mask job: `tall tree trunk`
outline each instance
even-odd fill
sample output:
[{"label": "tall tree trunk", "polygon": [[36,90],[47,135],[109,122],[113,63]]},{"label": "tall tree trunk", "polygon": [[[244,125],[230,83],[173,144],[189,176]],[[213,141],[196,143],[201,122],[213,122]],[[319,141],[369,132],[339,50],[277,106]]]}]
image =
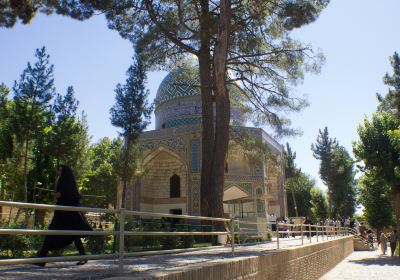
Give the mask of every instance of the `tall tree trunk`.
[{"label": "tall tree trunk", "polygon": [[27,170],[28,152],[28,146],[29,140],[27,136],[26,135],[25,142],[24,160],[24,195],[24,201],[26,204],[27,200],[28,183],[27,178]]},{"label": "tall tree trunk", "polygon": [[215,135],[214,154],[212,164],[212,180],[211,185],[212,189],[211,206],[211,214],[215,217],[223,217],[223,197],[225,173],[224,172],[228,149],[230,121],[230,102],[227,90],[226,79],[226,70],[227,54],[229,47],[229,39],[230,34],[229,30],[231,17],[231,5],[230,0],[222,0],[220,3],[220,15],[218,28],[217,43],[214,55],[214,67],[216,106],[216,124]]},{"label": "tall tree trunk", "polygon": [[396,191],[393,196],[394,200],[394,204],[396,217],[396,223],[398,235],[400,232],[400,192]]},{"label": "tall tree trunk", "polygon": [[128,183],[128,170],[129,166],[130,148],[130,141],[129,137],[126,137],[125,140],[125,151],[123,173],[123,177],[122,179],[123,183],[121,197],[121,208],[125,208],[126,200],[126,191]]},{"label": "tall tree trunk", "polygon": [[210,48],[210,43],[209,20],[210,16],[208,0],[201,0],[200,3],[201,7],[200,40],[201,45],[198,58],[199,64],[201,90],[202,104],[202,125],[201,174],[200,199],[201,199],[201,215],[206,216],[210,215],[209,211],[210,207],[209,203],[211,195],[211,177],[212,165],[210,164],[212,161],[214,145],[214,113],[213,109],[212,78]]},{"label": "tall tree trunk", "polygon": [[328,215],[331,220],[333,218],[332,207],[332,195],[331,191],[328,190],[327,194],[328,196]]},{"label": "tall tree trunk", "polygon": [[290,192],[291,191],[293,203],[295,211],[295,216],[298,217],[298,210],[296,201],[295,197],[294,190],[291,188]]}]

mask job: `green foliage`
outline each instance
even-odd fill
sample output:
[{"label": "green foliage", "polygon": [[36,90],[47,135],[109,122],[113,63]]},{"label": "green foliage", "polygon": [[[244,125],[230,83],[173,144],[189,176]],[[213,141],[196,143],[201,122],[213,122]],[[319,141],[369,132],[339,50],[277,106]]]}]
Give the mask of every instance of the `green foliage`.
[{"label": "green foliage", "polygon": [[116,205],[116,195],[119,182],[119,174],[120,166],[119,162],[122,146],[122,139],[119,138],[112,140],[107,137],[106,136],[90,147],[89,152],[91,165],[89,170],[81,182],[81,190],[84,197],[84,203],[89,206],[96,207],[102,207],[106,208],[110,206],[115,207]]},{"label": "green foliage", "polygon": [[[393,70],[393,75],[386,74],[384,78],[384,83],[389,86],[389,92],[383,97],[377,93],[379,104],[378,111],[372,115],[371,122],[365,117],[363,125],[358,126],[359,141],[353,143],[353,151],[356,157],[359,161],[363,161],[364,165],[362,169],[372,176],[377,184],[382,184],[387,185],[390,189],[394,204],[395,211],[398,230],[400,230],[400,170],[400,95],[400,58],[396,52],[391,58],[391,63]],[[376,184],[369,183],[370,187],[376,192],[381,193]],[[370,202],[368,199],[364,202]]]},{"label": "green foliage", "polygon": [[393,208],[390,200],[389,191],[389,187],[385,184],[384,180],[376,178],[377,177],[369,173],[365,173],[360,181],[361,185],[360,191],[360,195],[359,199],[361,203],[365,207],[364,212],[364,216],[371,227],[379,229],[383,229],[385,227],[390,227],[393,223]]},{"label": "green foliage", "polygon": [[115,91],[116,95],[116,104],[110,109],[111,118],[111,122],[113,125],[122,129],[120,133],[123,137],[130,140],[130,142],[135,142],[142,131],[146,128],[149,123],[150,115],[152,111],[152,106],[149,105],[147,100],[149,93],[149,91],[145,89],[146,73],[142,62],[141,62],[137,56],[133,64],[129,68],[127,72],[127,79],[125,85],[117,84]]},{"label": "green foliage", "polygon": [[331,186],[332,208],[333,216],[343,218],[352,217],[355,211],[356,201],[356,184],[354,178],[355,174],[353,165],[353,160],[343,146],[338,146],[333,149],[332,155],[331,168]]},{"label": "green foliage", "polygon": [[[267,123],[276,129],[278,133],[289,134],[298,132],[289,128],[290,120],[282,112],[286,110],[293,111],[298,111],[305,107],[307,103],[304,98],[293,98],[289,84],[294,84],[302,80],[304,71],[318,71],[320,64],[323,60],[322,56],[312,54],[311,49],[297,41],[290,38],[289,31],[314,21],[330,1],[317,1],[305,0],[299,1],[283,0],[276,3],[265,1],[238,1],[231,10],[232,18],[229,28],[231,41],[230,48],[227,53],[229,70],[231,74],[232,81],[227,81],[235,90],[243,95],[254,113],[250,115],[255,123]],[[131,6],[120,3],[106,12],[109,23],[109,27],[118,31],[122,37],[130,39],[146,59],[146,64],[155,68],[162,66],[173,68],[190,53],[199,57],[204,48],[208,49],[207,57],[213,58],[217,45],[214,39],[217,35],[221,9],[219,2],[187,2],[183,5],[166,1],[141,1]],[[208,68],[216,60],[210,59],[206,64]]]},{"label": "green foliage", "polygon": [[[190,248],[194,246],[195,240],[193,236],[172,236],[168,235],[162,236],[157,236],[145,235],[143,236],[131,236],[126,238],[125,244],[126,250],[132,251],[143,250],[157,250],[162,249],[164,250],[180,248]],[[186,224],[177,224],[170,221],[152,221],[134,220],[126,223],[125,228],[127,231],[148,232],[156,231],[157,232],[167,232],[176,231],[181,232],[192,231],[192,225]]]},{"label": "green foliage", "polygon": [[[311,191],[315,186],[315,181],[308,175],[300,171],[299,175],[293,178],[287,183],[288,189],[290,189],[290,192],[293,192],[296,200],[298,215],[301,216],[310,217],[312,213],[311,212]],[[293,199],[291,199],[291,195],[288,191],[287,198],[288,210],[291,217],[295,216],[295,210],[293,202]]]},{"label": "green foliage", "polygon": [[399,56],[396,51],[390,59],[391,65],[393,69],[393,75],[386,74],[383,79],[384,84],[389,86],[389,90],[387,94],[383,97],[377,93],[377,98],[380,103],[378,109],[378,110],[387,112],[395,114],[399,114],[400,110],[400,60]]},{"label": "green foliage", "polygon": [[[56,94],[53,77],[54,67],[50,62],[50,58],[44,47],[35,51],[35,64],[28,63],[19,80],[13,87],[14,98],[10,101],[7,96],[9,91],[4,85],[0,86],[0,155],[0,176],[2,183],[0,195],[2,199],[20,200],[24,199],[39,203],[53,203],[52,191],[56,182],[56,168],[58,164],[67,164],[73,169],[78,180],[81,179],[87,168],[87,150],[89,141],[87,124],[84,116],[80,117],[77,114],[78,101],[74,97],[73,87],[69,87],[65,95]],[[3,153],[2,149],[8,149]]]},{"label": "green foliage", "polygon": [[328,129],[326,126],[323,131],[319,130],[319,134],[316,143],[311,146],[312,151],[315,158],[320,160],[320,166],[319,173],[322,180],[328,188],[328,201],[329,217],[342,218],[350,217],[355,213],[356,197],[354,162],[344,147],[339,145],[336,140],[329,137]]},{"label": "green foliage", "polygon": [[136,169],[138,152],[137,141],[141,132],[146,128],[149,123],[150,115],[153,107],[149,105],[147,99],[150,92],[145,89],[146,73],[142,62],[138,56],[134,59],[134,63],[129,68],[127,72],[127,77],[125,85],[117,84],[115,91],[116,95],[116,104],[110,109],[111,121],[113,125],[122,129],[120,133],[124,140],[124,150],[121,159],[123,163],[121,177],[123,182],[122,197],[122,208],[125,204],[125,196],[127,185],[131,183]]},{"label": "green foliage", "polygon": [[318,188],[314,187],[311,190],[311,202],[310,200],[311,206],[312,220],[316,221],[320,219],[326,220],[325,219],[329,217],[328,216],[328,205],[326,197],[322,190]]},{"label": "green foliage", "polygon": [[0,27],[12,28],[17,22],[21,22],[23,24],[29,24],[38,12],[49,15],[55,12],[56,13],[62,15],[66,15],[78,20],[84,20],[89,18],[94,14],[95,10],[102,10],[107,8],[110,4],[110,0],[98,1],[86,1],[76,0],[66,1],[56,0],[52,1],[37,0],[33,1],[0,1]]},{"label": "green foliage", "polygon": [[112,236],[88,236],[90,237],[86,237],[86,245],[89,251],[93,254],[102,254],[106,253],[107,250],[111,250],[112,246]]},{"label": "green foliage", "polygon": [[372,115],[371,121],[366,118],[364,119],[364,123],[358,127],[359,141],[353,143],[353,150],[354,154],[358,160],[363,161],[365,170],[370,170],[385,181],[390,186],[392,191],[400,192],[400,174],[398,171],[400,164],[399,152],[397,144],[397,140],[391,137],[391,132],[395,132],[400,126],[400,120],[393,115],[385,112],[377,112]]},{"label": "green foliage", "polygon": [[322,180],[326,186],[330,189],[332,184],[331,175],[331,171],[332,151],[338,144],[336,140],[329,137],[328,129],[326,126],[323,131],[319,130],[319,134],[317,138],[316,143],[311,145],[311,149],[313,152],[313,156],[317,159],[321,161],[320,166],[319,173]]},{"label": "green foliage", "polygon": [[[33,254],[31,253],[39,249],[43,241],[43,236],[17,234],[13,235],[3,235],[0,239],[0,257],[16,258],[27,257]],[[23,223],[15,223],[11,221],[10,223],[5,223],[1,224],[1,227],[7,229],[17,229],[26,228],[26,225]],[[44,228],[35,228],[38,229],[46,229]]]},{"label": "green foliage", "polygon": [[8,98],[9,98],[10,89],[6,85],[2,83],[0,86],[0,166],[4,163],[7,158],[11,157],[12,152],[13,148],[13,142],[11,125],[9,117],[12,104]]},{"label": "green foliage", "polygon": [[308,175],[301,171],[297,166],[295,162],[296,157],[296,153],[292,151],[292,149],[287,142],[285,152],[285,186],[287,190],[287,200],[289,216],[300,216],[311,217],[313,213],[311,208],[312,204],[311,202],[312,198],[312,191],[315,187],[315,180]]}]

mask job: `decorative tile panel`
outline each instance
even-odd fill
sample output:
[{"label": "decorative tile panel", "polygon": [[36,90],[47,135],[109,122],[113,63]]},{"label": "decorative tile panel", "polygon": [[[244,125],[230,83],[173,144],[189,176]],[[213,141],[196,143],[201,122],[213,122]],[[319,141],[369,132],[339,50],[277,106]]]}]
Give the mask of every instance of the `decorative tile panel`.
[{"label": "decorative tile panel", "polygon": [[192,205],[192,215],[200,215],[200,182],[192,182],[192,189],[191,187],[192,193],[192,199],[191,203]]},{"label": "decorative tile panel", "polygon": [[200,95],[200,86],[199,75],[195,73],[190,73],[190,71],[197,71],[194,69],[181,68],[168,74],[164,79],[158,89],[156,97],[155,102],[156,107],[163,103],[180,97]]},{"label": "decorative tile panel", "polygon": [[157,140],[151,141],[141,142],[141,149],[142,151],[147,150],[152,150],[160,146],[165,146],[175,151],[179,154],[186,158],[187,152],[187,148],[185,142],[183,138],[179,137],[180,138],[167,139]]},{"label": "decorative tile panel", "polygon": [[190,117],[186,118],[169,120],[164,123],[165,127],[165,128],[169,128],[179,126],[188,125],[192,125],[201,123],[201,117]]},{"label": "decorative tile panel", "polygon": [[191,144],[191,168],[192,172],[200,172],[200,141],[198,140],[194,140]]}]

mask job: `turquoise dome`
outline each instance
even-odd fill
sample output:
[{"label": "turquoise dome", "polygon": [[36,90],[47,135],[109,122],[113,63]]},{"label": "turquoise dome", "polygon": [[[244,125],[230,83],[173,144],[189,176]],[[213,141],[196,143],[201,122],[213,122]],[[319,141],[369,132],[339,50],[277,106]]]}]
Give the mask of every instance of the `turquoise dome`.
[{"label": "turquoise dome", "polygon": [[201,96],[200,88],[199,71],[193,68],[184,67],[176,70],[170,73],[164,78],[159,87],[157,93],[155,100],[155,104],[156,108],[162,104],[167,102],[173,100],[185,97],[194,96]]},{"label": "turquoise dome", "polygon": [[[155,122],[156,129],[168,128],[186,125],[196,125],[201,124],[202,108],[199,73],[198,68],[185,66],[169,73],[162,81],[158,89],[156,97],[154,101],[155,105]],[[240,110],[235,104],[234,100],[238,98],[234,97],[241,95],[235,94],[231,96],[231,102],[232,106],[231,111],[231,125],[241,125],[243,122],[243,115]],[[232,90],[231,94],[236,92]]]}]

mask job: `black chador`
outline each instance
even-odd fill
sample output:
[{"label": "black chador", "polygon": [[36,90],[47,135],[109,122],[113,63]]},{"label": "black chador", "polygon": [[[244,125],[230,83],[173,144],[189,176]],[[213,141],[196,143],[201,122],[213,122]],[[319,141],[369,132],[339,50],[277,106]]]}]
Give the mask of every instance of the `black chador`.
[{"label": "black chador", "polygon": [[[59,170],[60,174],[57,184],[55,196],[57,200],[57,205],[70,206],[79,206],[80,195],[78,191],[75,178],[70,168],[66,166],[62,165]],[[85,217],[81,212],[73,211],[67,211],[55,210],[53,218],[48,228],[50,230],[69,230],[88,231],[92,231],[92,229]],[[38,257],[46,257],[49,251],[62,249],[72,243],[75,245],[80,255],[84,255],[85,253],[81,238],[85,236],[69,235],[47,235],[45,238],[42,248],[38,254]],[[78,265],[84,264],[88,261],[79,261]],[[45,263],[44,263],[37,264],[44,267]]]}]

